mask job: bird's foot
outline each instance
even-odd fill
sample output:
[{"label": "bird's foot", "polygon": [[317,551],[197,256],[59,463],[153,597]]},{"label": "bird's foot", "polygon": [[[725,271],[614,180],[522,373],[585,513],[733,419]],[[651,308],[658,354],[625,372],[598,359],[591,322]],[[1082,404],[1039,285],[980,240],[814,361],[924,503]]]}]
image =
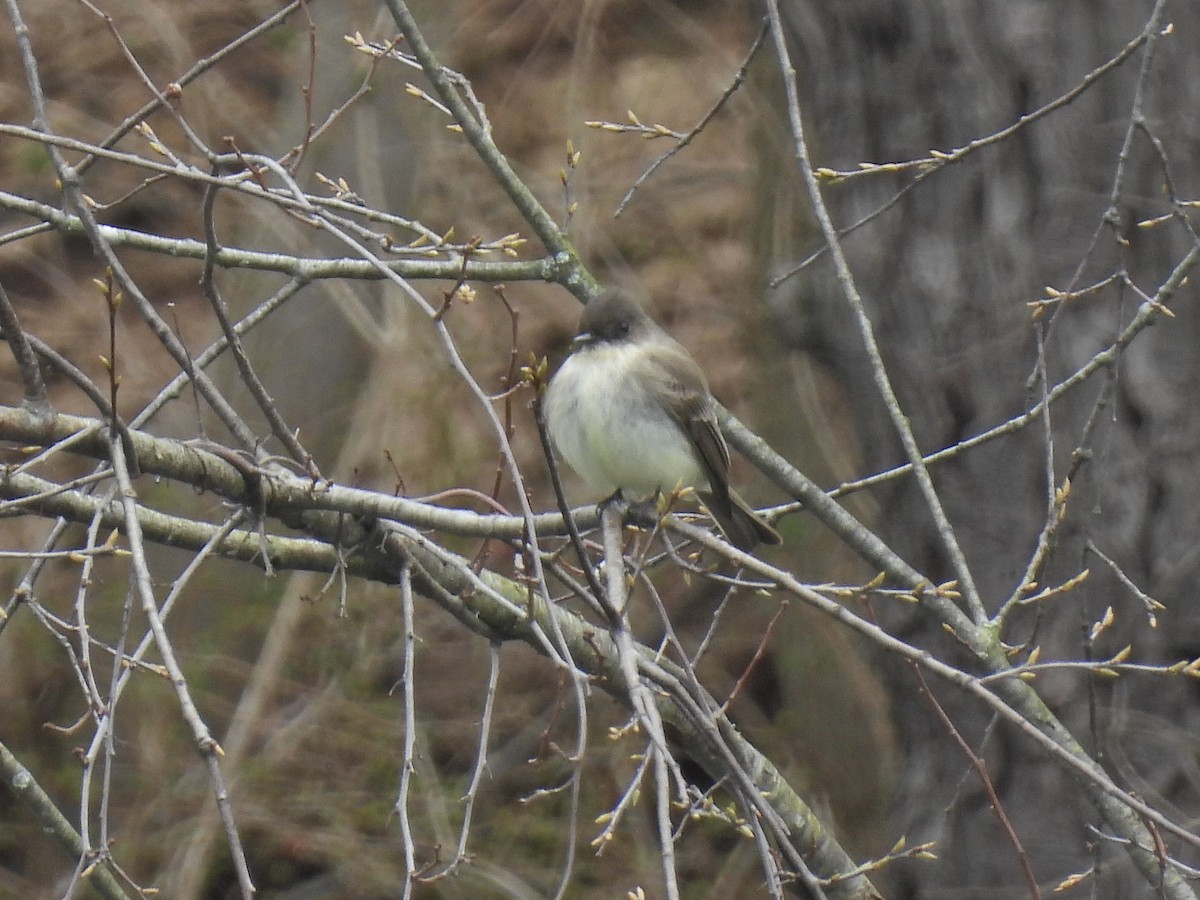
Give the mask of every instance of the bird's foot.
[{"label": "bird's foot", "polygon": [[608,507],[616,505],[619,510],[625,502],[622,491],[619,487],[618,489],[597,504],[597,512],[602,513]]},{"label": "bird's foot", "polygon": [[645,529],[651,529],[657,525],[660,518],[657,497],[641,501],[628,501],[619,489],[596,506],[598,511],[601,515],[606,508],[615,508],[621,515],[623,524]]},{"label": "bird's foot", "polygon": [[625,523],[644,529],[653,529],[658,523],[660,519],[658,504],[655,499],[627,503],[624,518]]}]

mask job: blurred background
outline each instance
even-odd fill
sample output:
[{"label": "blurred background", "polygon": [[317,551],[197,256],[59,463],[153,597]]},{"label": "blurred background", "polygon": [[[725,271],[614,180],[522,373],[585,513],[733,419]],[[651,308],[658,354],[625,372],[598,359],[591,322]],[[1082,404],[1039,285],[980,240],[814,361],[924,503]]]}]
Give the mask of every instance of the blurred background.
[{"label": "blurred background", "polygon": [[[633,285],[656,317],[703,362],[717,396],[816,482],[831,487],[903,461],[827,256],[776,283],[821,246],[793,159],[780,77],[768,45],[749,67],[746,81],[689,147],[661,167],[613,218],[629,186],[671,144],[584,125],[588,121],[660,123],[686,133],[729,85],[761,28],[757,4],[693,0],[423,0],[411,7],[442,60],[470,78],[515,169],[560,220],[574,201],[569,233],[599,278]],[[1183,201],[1198,197],[1200,168],[1200,8],[1170,3],[1140,109],[1146,123],[1121,161],[1143,55],[1135,53],[1063,108],[925,179],[844,241],[898,394],[926,453],[1013,418],[1039,397],[1037,327],[1030,304],[1122,271],[1151,293],[1196,238],[1176,221],[1141,229],[1138,222],[1171,213],[1166,181]],[[174,616],[171,629],[204,715],[226,750],[231,792],[262,897],[395,897],[404,874],[393,812],[401,744],[402,629],[394,590],[352,583],[343,614],[324,580],[212,561]],[[1056,404],[1049,431],[1040,422],[934,467],[934,477],[986,600],[996,605],[1016,588],[1047,513],[1047,455],[1061,476],[1077,448],[1089,454],[1044,579],[1056,584],[1091,566],[1085,588],[1019,620],[1010,640],[1042,644],[1046,656],[1103,658],[1130,643],[1143,663],[1200,657],[1200,621],[1191,608],[1199,579],[1200,321],[1191,284],[1172,303],[1176,316],[1140,335],[1111,375],[1101,373]],[[889,898],[1028,897],[1017,859],[968,764],[903,665],[793,602],[733,707],[735,721],[818,809],[856,859],[882,855],[899,839],[937,842],[937,861],[895,863],[875,879]],[[1076,86],[1142,32],[1154,3],[1109,1],[782,0],[815,164],[837,170],[920,157],[996,133]],[[496,442],[421,318],[394,289],[372,281],[315,283],[247,341],[249,354],[324,473],[339,482],[419,496],[459,486],[489,491],[497,473]],[[368,203],[462,238],[527,230],[444,116],[404,92],[417,73],[385,61],[371,77],[372,89],[308,149],[300,179],[341,178]],[[466,868],[417,892],[428,897],[540,897],[552,894],[562,865],[565,795],[517,802],[567,770],[546,744],[574,731],[553,668],[525,646],[504,647],[491,751]],[[376,3],[312,3],[184,89],[178,110],[207,142],[280,157],[360,85],[370,64],[343,36],[389,40],[397,30]],[[141,680],[121,708],[112,851],[131,876],[173,898],[224,898],[236,889],[204,774],[167,685]],[[1043,696],[1120,781],[1185,822],[1197,812],[1196,689],[1184,679],[1044,676]],[[932,689],[987,765],[1035,873],[1046,886],[1100,862],[1096,876],[1070,896],[1151,896],[1119,854],[1094,850],[1096,817],[1058,766],[952,689]],[[430,860],[452,848],[483,706],[489,647],[430,604],[418,605],[418,850]],[[77,737],[60,731],[86,712],[62,649],[31,616],[20,616],[0,636],[0,736],[69,813],[78,803]],[[58,132],[98,141],[149,98],[103,19],[78,1],[23,3]],[[90,284],[101,272],[85,241],[46,235],[0,245],[0,278],[29,329],[99,378],[108,312]],[[163,85],[280,7],[268,2],[114,0],[100,5],[156,84]],[[1051,385],[1108,345],[1140,300],[1113,284],[1040,320]],[[59,897],[74,865],[22,808],[0,793],[0,897]],[[917,569],[940,581],[952,574],[914,484],[902,478],[844,501]],[[753,845],[704,824],[680,847],[686,897],[765,897]],[[658,880],[652,816],[643,810],[601,858],[582,845],[570,897],[611,897]],[[218,333],[198,285],[200,264],[127,252],[122,257],[194,352]],[[447,320],[480,384],[499,393],[511,363],[510,316],[489,286]],[[562,359],[579,315],[576,300],[557,286],[510,283],[504,293],[518,311],[517,353]],[[702,672],[718,697],[744,673],[780,604],[748,595],[726,612]],[[225,244],[316,255],[346,253],[274,210],[221,198],[217,217]],[[809,516],[787,518],[778,559],[810,582],[865,582],[875,574]],[[198,188],[167,180],[113,204],[102,221],[157,233],[202,238]],[[630,747],[604,737],[624,714],[595,695],[580,841],[630,778]],[[171,362],[132,315],[123,319],[123,401],[134,411],[174,374]],[[43,151],[0,135],[0,190],[61,203]],[[914,171],[849,179],[826,190],[841,228],[889,203]],[[722,597],[719,587],[667,576],[660,585],[678,632],[698,640]],[[554,505],[525,396],[513,401],[514,443],[539,510]],[[26,124],[32,116],[9,22],[0,31],[0,121]],[[912,608],[876,610],[892,633],[965,664],[953,642]],[[243,315],[281,282],[259,273],[221,272],[223,295]],[[126,580],[101,568],[90,590],[95,626],[119,621]],[[87,175],[87,192],[107,204],[137,187],[141,174],[102,162]],[[41,603],[69,617],[78,571],[64,564],[38,583]],[[1084,548],[1090,540],[1166,608],[1150,629],[1142,603]],[[199,426],[187,395],[154,421],[154,433],[190,438]],[[783,501],[744,461],[732,479],[752,501]],[[51,384],[57,409],[91,415],[90,403],[68,384]],[[44,522],[5,521],[6,545],[40,541]],[[20,401],[16,369],[2,354],[3,402]],[[1108,605],[1116,621],[1095,648],[1084,637]],[[170,115],[150,117],[164,144],[183,146]],[[567,194],[559,180],[569,141],[581,154]],[[1087,447],[1078,438],[1102,395],[1105,404]],[[188,557],[163,550],[158,565],[181,570]],[[658,626],[649,610],[634,619],[650,639]],[[0,212],[5,234],[29,220]],[[435,303],[448,285],[419,285]],[[24,570],[4,564],[9,591]],[[237,396],[232,366],[217,376]]]}]

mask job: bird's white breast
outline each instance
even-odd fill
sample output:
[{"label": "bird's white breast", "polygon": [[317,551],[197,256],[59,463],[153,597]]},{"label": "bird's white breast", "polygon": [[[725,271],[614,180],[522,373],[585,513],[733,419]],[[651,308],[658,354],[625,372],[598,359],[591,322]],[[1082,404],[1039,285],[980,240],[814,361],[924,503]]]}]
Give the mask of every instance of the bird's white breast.
[{"label": "bird's white breast", "polygon": [[628,344],[603,343],[584,347],[569,356],[552,380],[545,398],[544,410],[549,431],[559,453],[569,466],[596,490],[606,494],[621,489],[637,498],[646,497],[658,490],[671,491],[678,483],[704,490],[709,486],[692,442],[673,418],[664,410],[655,394],[645,388],[642,375],[634,372],[635,356],[645,350]]}]

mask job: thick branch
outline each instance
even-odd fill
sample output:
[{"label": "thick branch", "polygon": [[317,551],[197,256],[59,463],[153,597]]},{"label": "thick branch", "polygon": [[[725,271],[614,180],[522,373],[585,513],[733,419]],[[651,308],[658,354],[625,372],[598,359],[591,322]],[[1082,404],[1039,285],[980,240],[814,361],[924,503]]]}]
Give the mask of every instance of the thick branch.
[{"label": "thick branch", "polygon": [[[374,519],[391,519],[420,528],[431,528],[463,536],[515,540],[522,538],[525,524],[522,517],[479,513],[303,478],[280,468],[264,469],[230,450],[210,442],[185,442],[155,437],[139,431],[130,431],[130,443],[142,473],[169,478],[245,506],[256,514],[274,516],[292,527],[306,528],[311,524],[304,516],[318,513]],[[71,451],[98,460],[107,460],[104,422],[62,414],[40,417],[22,409],[0,406],[0,439],[45,447],[72,438]],[[551,513],[534,517],[538,534],[548,535],[567,533],[561,514]],[[0,473],[0,485],[26,484],[10,472]],[[580,510],[574,515],[585,525],[595,520],[595,510]],[[31,483],[52,484],[35,479]]]},{"label": "thick branch", "polygon": [[[313,482],[285,473],[267,473],[243,467],[210,450],[132,432],[132,443],[146,474],[169,475],[244,504],[260,514],[289,516],[318,540],[270,537],[251,531],[233,531],[217,551],[250,562],[269,555],[274,569],[332,570],[342,564],[349,573],[391,585],[397,582],[404,563],[411,565],[416,588],[464,624],[493,640],[521,640],[544,654],[548,649],[539,635],[560,634],[572,662],[623,703],[630,697],[615,644],[606,630],[529,592],[526,586],[486,570],[475,576],[468,560],[446,551],[409,529],[384,524],[379,533],[371,533],[347,517],[364,513],[366,498],[376,497],[375,516],[387,509],[427,523],[461,520],[481,526],[490,518],[520,523],[516,517],[482,516]],[[819,877],[847,876],[855,865],[768,760],[733,729],[706,725],[668,693],[656,691],[653,698],[665,720],[673,723],[687,752],[706,766],[715,780],[730,776],[729,764],[745,766],[757,792],[785,825],[784,834]],[[100,512],[104,525],[125,529],[127,521],[119,503],[101,501],[76,491],[55,492],[54,483],[10,469],[0,477],[0,492],[9,497],[40,495],[33,508],[83,521]],[[97,422],[58,415],[43,423],[24,410],[0,407],[0,439],[50,443],[75,435],[73,450],[102,455],[106,436]],[[137,507],[135,513],[144,539],[197,550],[212,537],[218,527]],[[868,880],[859,876],[836,881],[826,892],[832,898],[871,898],[875,893]],[[650,649],[637,644],[635,651],[682,683],[684,675]],[[706,697],[702,709],[717,709],[717,703]],[[248,470],[260,478],[247,480]],[[548,524],[562,516],[546,516]]]}]

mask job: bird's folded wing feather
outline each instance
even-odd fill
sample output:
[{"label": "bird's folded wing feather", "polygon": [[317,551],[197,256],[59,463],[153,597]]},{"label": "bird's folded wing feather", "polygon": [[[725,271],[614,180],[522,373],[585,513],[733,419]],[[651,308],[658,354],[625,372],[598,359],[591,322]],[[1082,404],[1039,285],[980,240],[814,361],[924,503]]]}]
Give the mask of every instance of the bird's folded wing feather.
[{"label": "bird's folded wing feather", "polygon": [[667,389],[671,392],[667,407],[675,416],[696,447],[709,479],[711,491],[716,501],[724,507],[723,512],[728,512],[728,473],[730,462],[728,447],[719,429],[715,405],[702,372],[689,355],[685,354],[658,357],[656,363],[667,371],[668,376]]}]

